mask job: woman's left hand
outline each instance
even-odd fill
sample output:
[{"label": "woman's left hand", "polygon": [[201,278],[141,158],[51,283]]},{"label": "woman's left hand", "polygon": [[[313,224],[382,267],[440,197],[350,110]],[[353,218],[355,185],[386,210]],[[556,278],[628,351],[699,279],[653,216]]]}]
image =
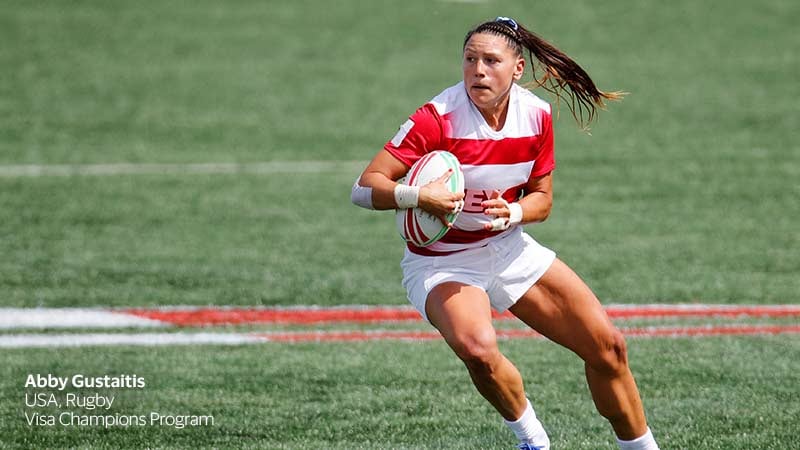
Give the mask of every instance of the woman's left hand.
[{"label": "woman's left hand", "polygon": [[[510,217],[511,212],[510,211],[508,202],[501,198],[501,192],[498,190],[493,190],[488,199],[482,202],[481,205],[484,209],[484,215],[495,216],[495,220],[504,218],[507,221]],[[488,223],[484,225],[484,229],[488,231],[495,229],[499,229],[495,225],[493,219],[492,223]]]}]

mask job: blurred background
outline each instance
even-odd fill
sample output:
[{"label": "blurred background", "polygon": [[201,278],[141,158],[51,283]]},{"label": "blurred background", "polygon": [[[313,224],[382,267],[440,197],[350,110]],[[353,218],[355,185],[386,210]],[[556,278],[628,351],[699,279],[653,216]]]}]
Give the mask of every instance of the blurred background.
[{"label": "blurred background", "polygon": [[602,89],[629,92],[624,101],[610,105],[587,134],[575,124],[565,104],[558,107],[554,213],[546,223],[529,227],[529,232],[556,251],[591,283],[605,302],[796,302],[800,231],[798,115],[800,37],[795,30],[800,8],[792,1],[629,3],[492,1],[326,2],[305,1],[24,2],[11,0],[0,5],[0,276],[0,303],[11,306],[206,304],[405,304],[397,263],[404,247],[395,234],[391,214],[366,212],[348,203],[349,187],[362,168],[415,109],[460,79],[460,49],[468,28],[498,14],[512,16],[558,46],[584,66]]}]

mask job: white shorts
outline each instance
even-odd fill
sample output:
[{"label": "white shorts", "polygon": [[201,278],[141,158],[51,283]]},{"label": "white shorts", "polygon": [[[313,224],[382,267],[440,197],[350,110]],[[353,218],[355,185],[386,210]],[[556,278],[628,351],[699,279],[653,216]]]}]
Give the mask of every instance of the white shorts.
[{"label": "white shorts", "polygon": [[456,282],[481,288],[487,293],[492,307],[501,313],[509,308],[541,278],[555,260],[556,254],[551,250],[539,244],[518,226],[484,246],[442,256],[429,257],[415,254],[406,249],[401,265],[403,272],[403,285],[406,289],[409,301],[426,320],[425,306],[428,295],[435,286],[447,282]]}]

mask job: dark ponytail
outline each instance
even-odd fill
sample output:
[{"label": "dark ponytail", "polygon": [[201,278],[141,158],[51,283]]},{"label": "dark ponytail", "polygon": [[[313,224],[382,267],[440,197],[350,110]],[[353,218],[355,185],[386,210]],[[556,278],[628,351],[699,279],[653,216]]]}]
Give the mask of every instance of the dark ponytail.
[{"label": "dark ponytail", "polygon": [[596,116],[597,109],[605,107],[605,100],[620,100],[625,93],[619,92],[606,92],[599,90],[584,69],[564,53],[551,44],[512,19],[498,16],[495,20],[482,23],[467,33],[464,42],[464,48],[472,35],[479,33],[488,33],[502,36],[506,38],[510,46],[519,56],[523,56],[523,49],[528,50],[528,57],[532,65],[533,79],[531,85],[535,88],[540,87],[555,95],[559,101],[563,98],[568,101],[568,105],[574,118],[582,127],[587,128]]}]

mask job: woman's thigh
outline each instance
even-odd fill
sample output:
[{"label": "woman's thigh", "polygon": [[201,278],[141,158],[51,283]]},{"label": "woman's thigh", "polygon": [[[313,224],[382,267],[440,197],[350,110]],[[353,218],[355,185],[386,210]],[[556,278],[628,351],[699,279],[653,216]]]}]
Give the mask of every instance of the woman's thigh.
[{"label": "woman's thigh", "polygon": [[493,326],[490,302],[486,293],[482,288],[456,282],[448,282],[440,284],[433,288],[428,296],[426,304],[426,313],[429,320],[439,331],[450,346],[461,356],[493,350],[496,345],[496,334]]},{"label": "woman's thigh", "polygon": [[535,330],[553,341],[573,351],[588,362],[606,350],[611,350],[622,337],[611,322],[596,296],[574,271],[557,258],[543,277],[532,287],[510,308],[511,312]]}]

